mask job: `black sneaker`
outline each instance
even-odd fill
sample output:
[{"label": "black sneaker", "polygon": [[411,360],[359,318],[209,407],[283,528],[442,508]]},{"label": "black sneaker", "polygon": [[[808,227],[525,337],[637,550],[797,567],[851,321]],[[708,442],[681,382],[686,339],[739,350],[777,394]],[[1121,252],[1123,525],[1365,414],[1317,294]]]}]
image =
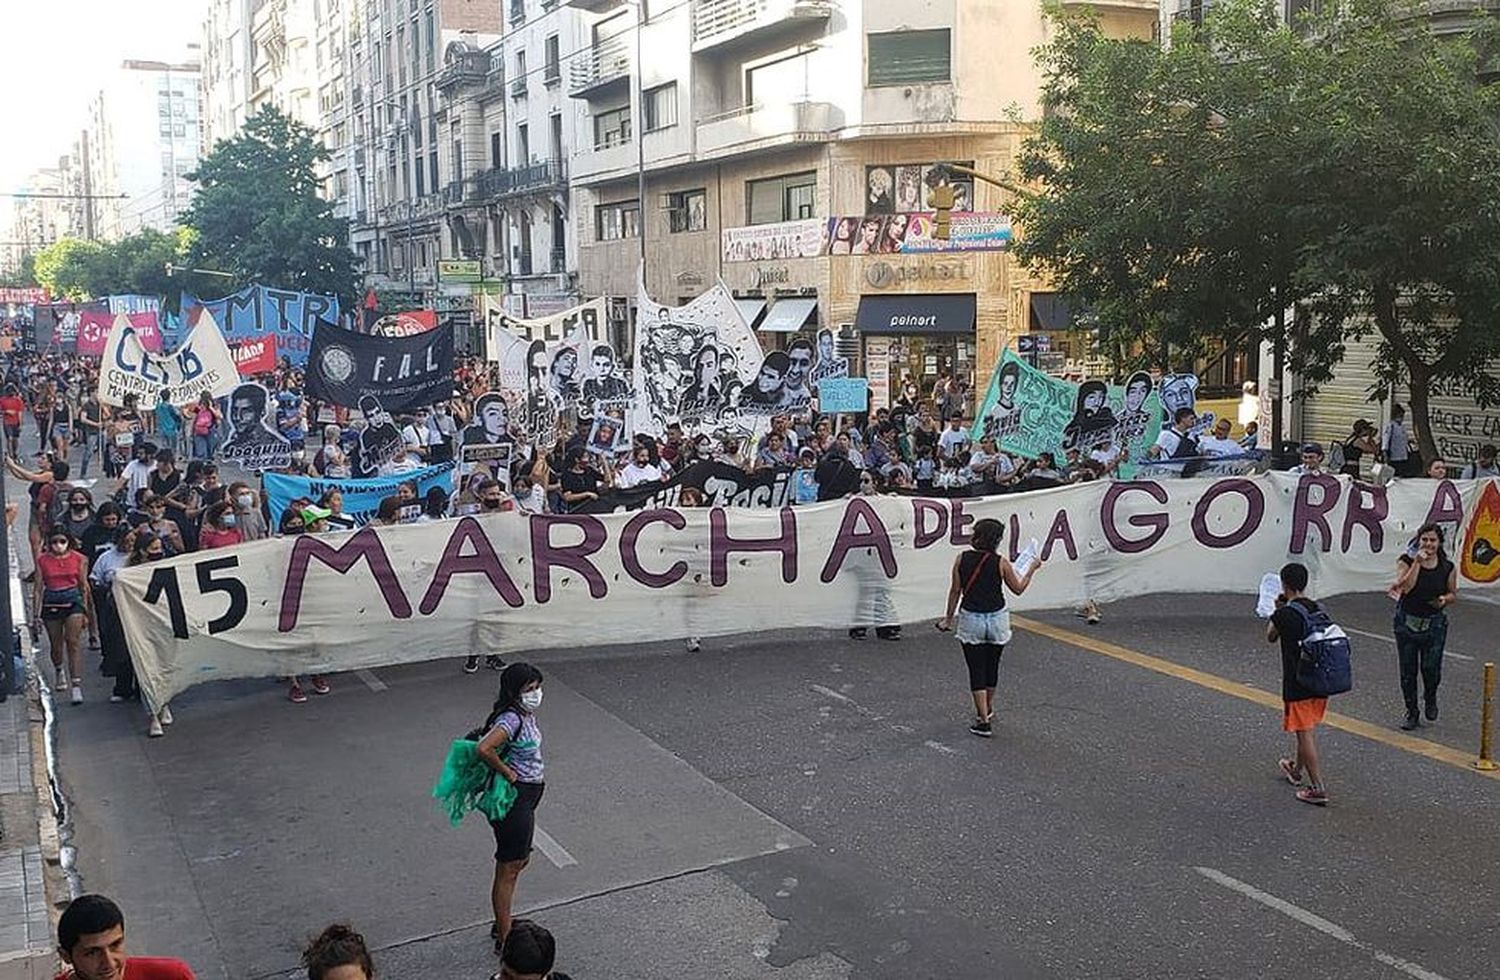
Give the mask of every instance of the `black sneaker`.
[{"label": "black sneaker", "polygon": [[465,661],[463,667],[463,672],[467,674],[472,674],[477,672],[479,668],[479,656],[469,656]]},{"label": "black sneaker", "polygon": [[1439,712],[1437,703],[1435,697],[1426,698],[1425,709],[1425,716],[1428,721],[1435,722],[1438,718]]},{"label": "black sneaker", "polygon": [[867,634],[867,628],[861,627],[857,628],[852,628],[848,630],[848,635],[850,639],[857,639],[861,640],[866,638]]},{"label": "black sneaker", "polygon": [[876,632],[877,638],[883,640],[899,640],[901,637],[901,630],[900,626],[890,626],[888,627],[877,627]]},{"label": "black sneaker", "polygon": [[968,731],[976,736],[988,738],[992,736],[993,732],[991,723],[986,720],[976,720],[969,727]]},{"label": "black sneaker", "polygon": [[1400,726],[1401,730],[1406,731],[1411,731],[1421,727],[1420,715],[1414,710],[1407,713],[1405,719]]},{"label": "black sneaker", "polygon": [[487,669],[497,671],[501,670],[505,667],[505,663],[501,657],[497,655],[487,655],[485,658],[485,665]]}]

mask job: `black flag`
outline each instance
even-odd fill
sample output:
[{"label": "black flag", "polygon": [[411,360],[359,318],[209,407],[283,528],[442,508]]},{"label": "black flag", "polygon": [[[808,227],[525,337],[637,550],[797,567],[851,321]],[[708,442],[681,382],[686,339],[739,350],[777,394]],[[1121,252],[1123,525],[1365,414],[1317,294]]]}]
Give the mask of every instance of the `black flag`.
[{"label": "black flag", "polygon": [[316,324],[306,371],[306,394],[311,398],[346,407],[356,407],[364,396],[373,396],[386,411],[401,412],[447,400],[452,395],[453,335],[451,323],[442,323],[435,329],[407,337],[384,337],[354,332],[321,320]]}]

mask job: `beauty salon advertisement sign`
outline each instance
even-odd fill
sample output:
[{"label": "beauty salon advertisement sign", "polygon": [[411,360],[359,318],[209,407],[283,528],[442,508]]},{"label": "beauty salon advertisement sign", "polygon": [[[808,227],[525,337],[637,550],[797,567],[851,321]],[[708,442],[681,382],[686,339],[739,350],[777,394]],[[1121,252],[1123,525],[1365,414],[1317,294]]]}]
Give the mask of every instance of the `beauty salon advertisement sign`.
[{"label": "beauty salon advertisement sign", "polygon": [[623,636],[714,636],[779,626],[839,628],[883,622],[889,608],[905,623],[939,616],[955,551],[966,546],[977,518],[1002,520],[1006,548],[1036,537],[1048,564],[1015,608],[1043,608],[1187,589],[1243,595],[1248,616],[1264,573],[1294,559],[1311,567],[1313,594],[1383,591],[1390,583],[1395,560],[1419,526],[1431,520],[1447,526],[1465,588],[1500,580],[1500,481],[1401,481],[1382,489],[1331,477],[1273,474],[1254,478],[1099,481],[1025,494],[963,500],[889,496],[851,498],[798,508],[652,508],[628,514],[523,516],[515,513],[265,540],[123,569],[114,590],[140,684],[153,706],[202,681],[353,670],[419,661],[474,649],[498,653],[609,642]]}]

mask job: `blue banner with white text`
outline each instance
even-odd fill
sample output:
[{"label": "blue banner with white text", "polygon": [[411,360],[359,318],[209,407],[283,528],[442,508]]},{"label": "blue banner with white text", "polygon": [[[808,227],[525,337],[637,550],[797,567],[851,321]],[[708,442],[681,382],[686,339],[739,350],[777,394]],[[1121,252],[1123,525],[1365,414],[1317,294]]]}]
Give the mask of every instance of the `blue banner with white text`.
[{"label": "blue banner with white text", "polygon": [[411,481],[416,482],[418,502],[435,486],[443,488],[452,497],[454,463],[450,461],[397,476],[361,479],[306,477],[270,472],[264,473],[263,480],[273,521],[278,522],[292,501],[300,497],[316,502],[328,491],[338,491],[342,496],[342,511],[345,519],[361,527],[374,518],[382,498],[396,494],[401,484]]}]

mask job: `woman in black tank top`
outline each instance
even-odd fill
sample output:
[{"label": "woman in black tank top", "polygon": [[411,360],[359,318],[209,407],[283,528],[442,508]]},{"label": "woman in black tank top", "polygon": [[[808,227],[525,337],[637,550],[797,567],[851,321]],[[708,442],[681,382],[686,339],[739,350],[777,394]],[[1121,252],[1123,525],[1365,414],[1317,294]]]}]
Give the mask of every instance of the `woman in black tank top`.
[{"label": "woman in black tank top", "polygon": [[1042,562],[1038,557],[1022,575],[999,550],[1004,525],[993,519],[982,519],[975,524],[970,550],[955,558],[945,612],[936,625],[945,631],[955,627],[968,666],[969,688],[977,714],[969,732],[981,737],[992,736],[993,700],[998,681],[999,660],[1011,633],[1004,592],[1006,587],[1018,595],[1024,592]]}]

